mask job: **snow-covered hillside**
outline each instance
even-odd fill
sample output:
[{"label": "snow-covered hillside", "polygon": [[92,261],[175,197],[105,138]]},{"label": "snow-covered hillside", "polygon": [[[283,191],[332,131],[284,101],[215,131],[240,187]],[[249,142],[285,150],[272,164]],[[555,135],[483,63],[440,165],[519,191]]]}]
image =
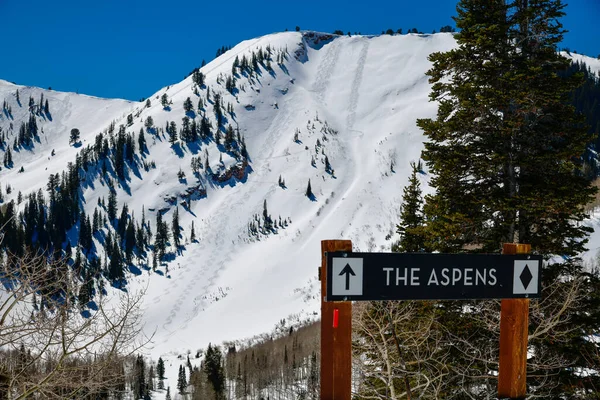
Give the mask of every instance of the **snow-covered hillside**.
[{"label": "snow-covered hillside", "polygon": [[600,78],[600,58],[594,58],[584,55],[573,53],[568,53],[564,51],[560,53],[565,57],[572,60],[572,62],[576,62],[585,63],[589,68],[593,72]]},{"label": "snow-covered hillside", "polygon": [[[0,109],[0,128],[9,139],[7,144],[12,148],[14,139],[18,134],[21,123],[28,121],[31,114],[36,115],[39,139],[33,141],[33,145],[28,149],[12,150],[14,165],[12,169],[3,168],[0,172],[0,180],[4,192],[6,184],[10,184],[15,195],[20,191],[25,194],[44,187],[50,174],[60,173],[66,169],[68,162],[73,162],[79,149],[70,145],[69,140],[70,131],[75,128],[80,130],[82,144],[93,142],[93,137],[107,127],[112,121],[121,119],[127,115],[135,103],[118,99],[104,99],[88,96],[42,89],[34,87],[22,87],[0,79],[0,101],[5,101],[10,109],[10,113],[5,109]],[[39,107],[40,98],[48,101],[49,113],[31,113]],[[34,105],[29,107],[29,98],[34,100]],[[24,172],[19,173],[20,166],[24,167]],[[19,94],[19,101],[17,101],[17,90]],[[7,149],[1,149],[3,155]],[[10,194],[6,200],[11,199]]]},{"label": "snow-covered hillside", "polygon": [[[149,104],[104,99],[16,86],[0,80],[0,99],[8,100],[13,116],[1,114],[0,126],[12,141],[19,128],[17,122],[29,119],[28,100],[31,95],[37,101],[42,93],[48,99],[51,117],[37,115],[40,138],[31,148],[13,153],[14,168],[0,170],[1,186],[12,185],[12,194],[5,194],[5,201],[45,187],[49,175],[64,170],[80,149],[69,144],[70,129],[79,128],[83,147],[94,143],[94,136],[106,130],[112,122],[132,133],[145,132],[147,152],[136,156],[137,165],[145,164],[149,168],[131,168],[117,190],[119,209],[126,203],[138,219],[143,210],[153,224],[159,211],[168,222],[178,206],[184,249],[153,272],[147,260],[128,276],[128,290],[145,289],[145,331],[155,332],[152,356],[204,347],[209,343],[240,339],[271,330],[283,317],[289,322],[316,317],[320,305],[317,267],[320,263],[320,241],[326,239],[351,239],[356,251],[390,250],[402,194],[409,172],[409,162],[419,159],[423,138],[415,119],[435,116],[436,105],[428,102],[430,88],[425,72],[431,67],[427,57],[432,52],[449,50],[456,45],[452,34],[380,36],[336,36],[311,32],[285,32],[243,42],[202,68],[206,84],[200,87],[190,78],[154,93]],[[220,93],[225,104],[234,109],[225,117],[247,146],[249,164],[247,168],[213,139],[171,144],[162,128],[173,120],[180,131],[185,116],[198,123],[205,114],[215,128],[214,93]],[[230,92],[224,88],[235,61],[271,49],[271,71],[264,63],[252,75],[236,70],[236,88]],[[109,189],[105,181],[92,175],[84,191],[86,213],[92,214],[100,199],[108,197]],[[262,218],[265,200],[272,219],[285,222],[272,235],[249,234],[257,215]],[[195,175],[190,163],[199,158],[205,166]],[[225,179],[212,179],[207,173],[206,158],[214,174]],[[184,111],[184,103],[189,96],[194,111]],[[166,109],[160,102],[164,94],[171,103]],[[189,241],[193,222],[197,241]],[[314,197],[306,197],[309,179]],[[15,102],[18,87],[22,106]],[[147,129],[148,116],[153,120],[153,128]]]},{"label": "snow-covered hillside", "polygon": [[[167,350],[195,348],[226,339],[236,339],[271,330],[282,318],[311,316],[319,307],[316,273],[320,260],[320,240],[336,238],[352,239],[356,249],[369,250],[388,248],[391,242],[385,238],[393,232],[410,161],[417,159],[422,146],[422,137],[415,124],[415,118],[434,115],[435,107],[427,101],[429,89],[424,72],[430,67],[426,56],[433,51],[444,51],[455,45],[451,35],[380,37],[340,37],[323,40],[316,34],[283,33],[241,43],[202,69],[207,76],[207,86],[216,87],[216,76],[230,74],[233,60],[258,48],[288,49],[290,56],[283,69],[274,65],[274,74],[257,77],[254,84],[241,78],[239,85],[245,85],[234,104],[241,133],[246,139],[252,170],[246,182],[230,186],[210,188],[206,198],[196,202],[181,221],[189,236],[189,225],[194,219],[199,243],[190,245],[168,268],[171,279],[139,278],[141,286],[148,282],[147,316],[148,330],[157,328],[156,345],[157,354]],[[138,210],[143,203],[152,208],[162,208],[164,195],[176,192],[180,187],[175,175],[179,168],[188,169],[191,151],[178,160],[168,146],[162,146],[159,157],[150,146],[151,157],[158,161],[170,159],[167,163],[159,162],[153,179],[144,179],[133,192],[156,193],[130,200]],[[261,214],[266,199],[270,215],[291,218],[292,224],[275,235],[249,244],[247,228],[253,214]],[[174,105],[168,113],[152,97],[154,109],[149,110],[157,127],[184,115],[183,102],[192,92],[192,82],[190,78],[165,90]],[[316,199],[312,202],[305,195],[309,178]],[[335,172],[325,173],[325,154]],[[285,190],[277,184],[280,174],[285,183]],[[218,153],[209,147],[209,155]],[[218,165],[216,157],[209,164]],[[293,141],[298,130],[298,142]]]}]

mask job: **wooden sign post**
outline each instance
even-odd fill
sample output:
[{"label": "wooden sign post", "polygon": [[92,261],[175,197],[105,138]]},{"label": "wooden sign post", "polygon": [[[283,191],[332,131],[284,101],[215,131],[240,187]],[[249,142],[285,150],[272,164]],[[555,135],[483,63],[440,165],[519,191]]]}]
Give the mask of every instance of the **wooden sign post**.
[{"label": "wooden sign post", "polygon": [[[503,399],[526,399],[526,372],[528,332],[529,299],[502,299],[501,303],[499,371],[498,382],[498,398]],[[532,246],[525,244],[505,243],[503,247],[503,254],[507,255],[514,254],[529,254]]]},{"label": "wooden sign post", "polygon": [[327,260],[326,253],[339,251],[352,252],[352,242],[348,240],[326,240],[321,242],[322,256],[322,264],[320,277],[321,283],[321,327],[320,400],[351,400],[351,354],[352,314],[352,303],[348,301],[334,302],[326,302],[327,288]]},{"label": "wooden sign post", "polygon": [[532,246],[523,244],[504,244],[502,254],[363,253],[353,253],[351,241],[335,240],[322,241],[321,294],[321,400],[351,400],[351,365],[352,301],[422,300],[459,299],[501,299],[500,344],[498,387],[498,398],[503,399],[524,399],[526,395],[526,375],[529,299],[541,296],[541,275],[543,256],[529,254]]}]

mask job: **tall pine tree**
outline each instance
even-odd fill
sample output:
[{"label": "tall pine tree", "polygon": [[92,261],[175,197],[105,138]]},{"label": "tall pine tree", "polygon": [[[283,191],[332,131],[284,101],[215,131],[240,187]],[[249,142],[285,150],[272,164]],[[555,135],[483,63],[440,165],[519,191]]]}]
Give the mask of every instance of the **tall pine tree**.
[{"label": "tall pine tree", "polygon": [[422,193],[417,175],[419,170],[416,164],[412,161],[411,166],[412,170],[408,186],[405,187],[403,193],[403,202],[400,217],[400,222],[397,226],[397,233],[400,234],[400,241],[395,245],[393,250],[399,252],[415,252],[424,251],[425,247],[423,231],[423,223],[422,206],[423,202]]},{"label": "tall pine tree", "polygon": [[[498,252],[504,242],[529,243],[536,254],[563,256],[567,261],[547,266],[542,271],[542,299],[530,311],[530,356],[528,362],[528,393],[545,398],[572,398],[599,385],[596,378],[582,376],[575,371],[584,368],[598,369],[599,359],[584,354],[598,354],[597,346],[585,340],[585,332],[596,331],[599,308],[593,297],[595,276],[587,276],[576,263],[577,255],[584,250],[590,228],[581,223],[585,217],[583,208],[595,192],[582,172],[582,155],[590,139],[582,119],[568,103],[570,91],[581,83],[581,75],[561,75],[570,63],[556,51],[563,32],[560,22],[564,6],[560,0],[461,0],[457,8],[458,49],[430,55],[433,66],[428,74],[433,85],[430,99],[439,103],[437,118],[417,121],[427,137],[423,156],[432,175],[431,184],[435,192],[426,198],[424,208],[428,247],[445,252]],[[462,377],[450,385],[452,393],[445,398],[463,398],[476,392],[488,397],[496,386],[489,385],[490,371],[497,370],[497,325],[488,323],[498,319],[496,302],[447,302],[440,304],[438,320],[452,336],[449,367]],[[585,317],[577,310],[586,307]],[[464,350],[455,350],[461,342]]]}]

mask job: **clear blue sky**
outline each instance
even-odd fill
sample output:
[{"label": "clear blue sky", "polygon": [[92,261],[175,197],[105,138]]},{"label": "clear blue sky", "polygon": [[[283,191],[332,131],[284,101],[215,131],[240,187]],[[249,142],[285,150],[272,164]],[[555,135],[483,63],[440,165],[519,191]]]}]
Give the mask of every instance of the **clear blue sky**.
[{"label": "clear blue sky", "polygon": [[[344,0],[312,1],[230,1],[162,0],[0,0],[0,18],[3,38],[0,56],[0,78],[20,84],[77,92],[103,97],[116,97],[134,100],[149,96],[162,87],[179,81],[205,58],[207,62],[214,58],[217,49],[223,45],[234,45],[243,40],[299,26],[303,29],[331,32],[337,29],[366,34],[378,34],[386,28],[407,30],[414,27],[423,32],[430,32],[446,25],[454,25],[451,16],[455,15],[456,0],[401,1],[397,0],[364,1]],[[600,54],[600,30],[597,26],[600,19],[600,0],[571,0],[566,10],[568,15],[562,21],[569,33],[565,35],[564,46],[581,53],[596,57]]]}]

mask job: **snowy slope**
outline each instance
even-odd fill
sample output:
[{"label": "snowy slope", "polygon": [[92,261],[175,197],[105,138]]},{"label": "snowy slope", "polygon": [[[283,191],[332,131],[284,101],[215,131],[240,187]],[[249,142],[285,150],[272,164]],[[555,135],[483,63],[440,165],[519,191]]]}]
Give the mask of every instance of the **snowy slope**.
[{"label": "snowy slope", "polygon": [[[230,73],[232,59],[260,47],[287,48],[291,54],[306,52],[299,62],[292,58],[286,63],[287,73],[275,65],[275,77],[264,74],[254,86],[241,91],[235,104],[241,133],[245,136],[253,168],[247,183],[210,190],[206,198],[194,203],[189,213],[182,213],[181,224],[185,229],[194,220],[200,244],[188,244],[187,250],[169,266],[170,279],[139,279],[141,285],[148,284],[147,315],[148,329],[157,328],[155,352],[196,347],[228,339],[235,339],[271,330],[280,319],[295,314],[309,316],[318,309],[316,269],[320,261],[320,239],[352,239],[356,249],[369,250],[388,248],[391,242],[384,239],[393,230],[410,161],[418,158],[422,145],[422,137],[415,124],[415,118],[433,116],[435,107],[427,101],[429,89],[424,72],[430,67],[426,56],[433,51],[447,50],[455,45],[451,35],[380,37],[340,37],[326,43],[318,43],[297,33],[283,33],[242,43],[203,69],[207,76],[207,84],[212,88],[217,75]],[[186,170],[192,152],[173,162],[159,165],[152,178],[132,183],[132,192],[161,193],[152,197],[153,205],[135,196],[130,203],[138,210],[144,201],[147,207],[160,208],[165,194],[175,192],[179,184],[174,176],[179,167]],[[247,225],[253,213],[261,214],[264,199],[268,202],[269,213],[293,220],[292,224],[277,235],[254,243],[247,243]],[[149,110],[157,126],[162,126],[176,114],[181,118],[183,101],[191,94],[191,77],[165,91],[173,102],[172,111],[164,112],[158,104]],[[151,157],[160,160],[172,157],[170,148],[164,146],[159,149],[150,148]],[[335,178],[324,172],[322,147],[335,171]],[[311,201],[304,195],[309,178],[317,201]],[[326,124],[338,133],[325,135],[320,131]],[[288,188],[284,190],[277,185],[280,174]],[[301,143],[293,143],[293,135],[297,128]],[[317,138],[323,145],[315,153]],[[311,157],[315,157],[316,167],[311,166]],[[245,105],[252,105],[254,110],[246,110]],[[216,154],[209,145],[210,154]]]},{"label": "snowy slope", "polygon": [[575,62],[585,63],[590,69],[593,72],[600,78],[600,59],[596,58],[589,57],[584,55],[573,53],[567,53],[563,51],[561,54],[565,57]]},{"label": "snowy slope", "polygon": [[[3,168],[0,172],[0,182],[5,191],[5,184],[10,184],[15,195],[20,191],[26,194],[44,187],[50,174],[60,173],[66,169],[68,162],[74,162],[78,149],[69,144],[70,129],[77,128],[81,133],[81,141],[84,145],[88,143],[114,120],[122,118],[128,114],[134,103],[118,99],[104,99],[88,96],[16,85],[0,79],[0,102],[6,101],[12,111],[11,116],[0,109],[0,127],[9,137],[8,144],[12,146],[13,141],[19,130],[21,122],[27,122],[30,114],[29,103],[30,95],[34,100],[37,108],[41,94],[49,104],[49,115],[42,114],[36,118],[39,132],[39,141],[35,141],[30,149],[13,150],[14,167],[10,169]],[[19,92],[20,104],[16,97],[17,89]],[[25,167],[23,173],[18,172],[21,166]],[[55,155],[50,156],[54,149]]]},{"label": "snowy slope", "polygon": [[[428,102],[430,87],[424,74],[430,66],[427,57],[431,52],[448,50],[456,46],[452,34],[383,36],[336,36],[307,32],[285,32],[245,41],[201,69],[211,92],[221,92],[225,103],[233,104],[236,116],[228,121],[245,137],[250,160],[250,171],[245,178],[216,184],[202,172],[196,178],[189,167],[192,157],[208,155],[212,170],[222,170],[236,162],[233,158],[219,150],[214,141],[172,147],[164,134],[146,134],[148,154],[137,160],[155,164],[157,168],[130,170],[123,185],[117,188],[119,209],[125,202],[138,219],[144,206],[146,216],[153,224],[160,209],[169,223],[178,202],[185,249],[173,260],[160,266],[157,272],[141,267],[142,274],[129,276],[130,290],[145,289],[145,331],[155,334],[151,356],[180,352],[270,331],[283,317],[290,321],[315,317],[319,307],[317,267],[320,263],[320,241],[324,239],[352,239],[355,251],[389,250],[398,216],[401,196],[409,174],[409,163],[418,159],[424,141],[415,119],[435,116],[436,105]],[[168,121],[175,121],[180,129],[185,112],[182,104],[189,96],[196,108],[199,98],[194,92],[192,76],[151,96],[151,105],[44,91],[49,100],[53,121],[40,121],[45,133],[33,149],[14,154],[15,168],[0,170],[2,188],[9,182],[15,190],[7,199],[14,198],[18,189],[25,193],[45,187],[48,175],[63,170],[79,150],[68,145],[69,129],[79,127],[84,147],[113,122],[125,125],[128,113],[133,115],[133,123],[126,131],[136,133],[144,127],[144,122],[150,115],[156,127],[164,127]],[[260,75],[237,77],[238,93],[234,96],[225,90],[224,78],[231,73],[234,60],[266,46],[289,55],[282,66],[273,62],[272,73],[261,67]],[[264,200],[272,217],[292,220],[291,225],[257,241],[247,233],[254,214],[262,215]],[[86,212],[91,215],[99,198],[108,196],[108,186],[101,180],[85,188]],[[28,109],[17,107],[14,96],[17,87],[0,80],[0,96],[10,101],[15,120],[27,120]],[[187,190],[202,187],[208,191],[185,208],[180,203]],[[30,94],[37,100],[42,89],[19,87],[21,100],[25,105]],[[172,102],[169,111],[162,108],[159,98],[165,93]],[[315,198],[311,200],[304,196],[309,178]],[[199,241],[191,243],[189,238],[192,221]],[[2,116],[0,126],[7,132],[11,121]],[[206,114],[214,123],[213,104],[208,104]],[[325,155],[335,172],[325,172]],[[280,175],[285,181],[285,189],[277,185]],[[205,99],[206,86],[197,92]],[[21,165],[25,165],[25,173],[16,173]],[[176,177],[180,168],[186,179]],[[52,148],[57,154],[49,158]]]}]

